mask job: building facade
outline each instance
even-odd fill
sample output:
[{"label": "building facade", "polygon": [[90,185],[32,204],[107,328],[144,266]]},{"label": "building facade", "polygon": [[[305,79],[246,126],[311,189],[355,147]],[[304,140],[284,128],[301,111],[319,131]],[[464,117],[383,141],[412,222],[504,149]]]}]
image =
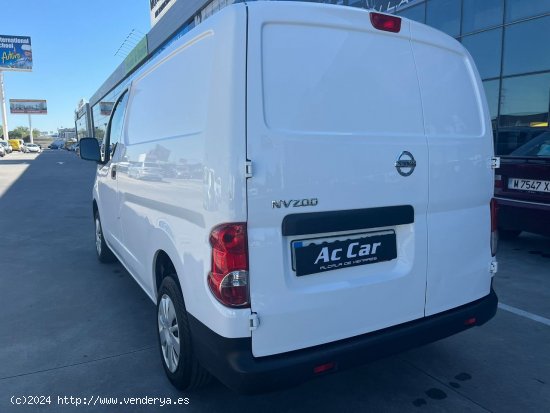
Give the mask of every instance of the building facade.
[{"label": "building facade", "polygon": [[423,1],[411,1],[394,12],[397,14],[421,22],[443,31],[457,39],[468,49],[474,60],[482,78],[489,106],[496,141],[495,150],[498,155],[508,155],[528,140],[548,130],[550,102],[550,0],[425,0]]},{"label": "building facade", "polygon": [[[462,43],[472,55],[482,78],[489,106],[496,142],[495,149],[498,155],[507,155],[531,138],[548,129],[550,105],[550,0],[313,0],[318,2],[373,9],[384,12],[392,13],[424,23],[445,32]],[[131,63],[124,62],[99,89],[90,100],[93,136],[102,140],[106,130],[112,104],[128,84],[141,70],[143,63],[151,60],[170,44],[203,20],[224,7],[239,0],[192,0],[176,2],[146,36],[147,47],[130,56]]]}]

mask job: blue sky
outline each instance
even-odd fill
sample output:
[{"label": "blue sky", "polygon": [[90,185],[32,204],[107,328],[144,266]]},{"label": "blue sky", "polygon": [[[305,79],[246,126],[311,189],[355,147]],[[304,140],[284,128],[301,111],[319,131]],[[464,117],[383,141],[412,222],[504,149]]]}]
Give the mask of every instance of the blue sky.
[{"label": "blue sky", "polygon": [[[33,115],[32,120],[33,128],[46,131],[56,131],[58,127],[74,127],[74,111],[81,98],[89,99],[104,81],[122,61],[123,57],[113,55],[133,28],[146,34],[150,29],[149,0],[0,0],[0,34],[31,36],[33,57],[33,72],[4,72],[6,104],[9,113],[8,99],[46,99],[48,103],[48,115]],[[8,124],[10,131],[17,126],[28,126],[28,119],[26,115],[12,115],[8,114]]]}]

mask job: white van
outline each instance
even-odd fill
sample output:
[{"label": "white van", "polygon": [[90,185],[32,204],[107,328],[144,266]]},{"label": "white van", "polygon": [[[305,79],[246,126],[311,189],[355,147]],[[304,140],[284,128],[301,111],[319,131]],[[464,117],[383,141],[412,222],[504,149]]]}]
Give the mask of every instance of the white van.
[{"label": "white van", "polygon": [[[494,258],[493,179],[493,146],[491,124],[482,85],[471,57],[457,41],[438,31],[409,20],[350,7],[294,2],[255,2],[230,5],[193,29],[146,66],[116,102],[105,138],[115,151],[102,162],[96,139],[81,139],[81,157],[99,162],[93,194],[97,254],[102,262],[117,257],[157,306],[161,356],[168,378],[179,388],[198,386],[211,374],[236,391],[253,392],[289,386],[319,375],[349,367],[448,336],[487,321],[496,313],[497,299],[491,284],[497,266]],[[130,178],[127,167],[118,169],[119,162],[156,164],[165,171],[193,169],[194,173],[164,174],[161,182]]]}]

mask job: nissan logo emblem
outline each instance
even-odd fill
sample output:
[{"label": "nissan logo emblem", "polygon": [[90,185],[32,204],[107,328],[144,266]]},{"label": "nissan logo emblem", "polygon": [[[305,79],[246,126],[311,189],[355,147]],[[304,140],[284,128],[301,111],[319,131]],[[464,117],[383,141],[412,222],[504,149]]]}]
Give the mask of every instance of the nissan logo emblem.
[{"label": "nissan logo emblem", "polygon": [[407,151],[403,151],[400,155],[396,161],[394,165],[396,167],[397,171],[400,175],[405,177],[409,176],[413,173],[416,166],[416,162],[412,154]]}]

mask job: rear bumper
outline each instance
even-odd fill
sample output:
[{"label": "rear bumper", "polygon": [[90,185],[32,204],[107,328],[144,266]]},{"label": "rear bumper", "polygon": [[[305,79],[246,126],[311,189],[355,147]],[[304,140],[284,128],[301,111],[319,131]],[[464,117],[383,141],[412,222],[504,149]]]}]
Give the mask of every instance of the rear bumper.
[{"label": "rear bumper", "polygon": [[344,370],[353,367],[450,336],[471,327],[465,324],[465,320],[476,319],[475,325],[482,325],[491,319],[496,313],[498,299],[492,288],[490,294],[483,298],[463,306],[425,318],[352,338],[314,347],[266,357],[253,358],[250,338],[237,338],[231,339],[219,336],[190,315],[189,320],[195,353],[201,364],[229,388],[241,393],[258,393],[293,386],[316,376],[313,371],[315,367],[325,363],[334,362],[336,367],[330,371]]}]

